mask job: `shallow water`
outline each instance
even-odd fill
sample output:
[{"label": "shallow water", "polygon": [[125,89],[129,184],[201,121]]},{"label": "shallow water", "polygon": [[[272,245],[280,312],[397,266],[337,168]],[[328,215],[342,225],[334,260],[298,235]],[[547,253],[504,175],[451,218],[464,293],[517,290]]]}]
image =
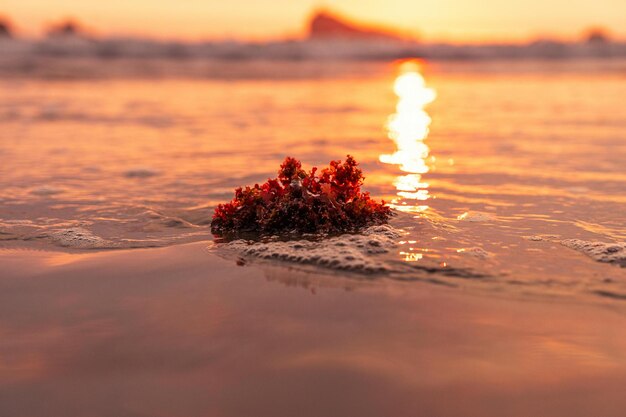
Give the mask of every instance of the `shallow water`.
[{"label": "shallow water", "polygon": [[[148,69],[143,79],[114,73],[91,80],[66,74],[53,77],[17,77],[0,82],[3,98],[0,104],[0,243],[3,247],[64,248],[75,250],[162,246],[211,238],[208,225],[214,205],[230,199],[235,186],[265,181],[287,154],[301,159],[306,167],[324,165],[349,153],[359,160],[366,175],[365,188],[375,196],[414,210],[399,213],[390,223],[400,236],[382,253],[368,254],[368,261],[387,266],[386,275],[403,280],[424,280],[446,285],[543,294],[575,294],[626,297],[623,245],[626,235],[626,110],[622,104],[626,91],[626,64],[620,61],[501,62],[424,63],[419,70],[437,98],[422,107],[432,121],[419,149],[420,168],[403,172],[400,166],[381,162],[381,155],[392,155],[397,149],[387,124],[400,101],[392,86],[403,70],[395,63],[221,63],[204,75],[151,77]],[[408,180],[416,193],[397,197],[398,178],[413,174]],[[583,249],[599,241],[600,254]]]},{"label": "shallow water", "polygon": [[[619,61],[442,63],[420,64],[424,83],[396,63],[221,63],[205,74],[186,74],[182,63],[173,76],[153,75],[138,60],[130,74],[82,60],[77,75],[67,60],[37,77],[16,74],[0,83],[0,285],[0,416],[295,416],[536,416],[623,416],[626,375],[625,298],[626,109],[621,105],[626,91],[625,64]],[[235,186],[265,181],[287,154],[302,159],[306,166],[321,165],[348,153],[360,160],[366,175],[365,188],[397,207],[390,224],[327,239],[218,242],[211,236],[208,225],[214,205],[230,199]],[[82,77],[91,71],[108,76]]]}]

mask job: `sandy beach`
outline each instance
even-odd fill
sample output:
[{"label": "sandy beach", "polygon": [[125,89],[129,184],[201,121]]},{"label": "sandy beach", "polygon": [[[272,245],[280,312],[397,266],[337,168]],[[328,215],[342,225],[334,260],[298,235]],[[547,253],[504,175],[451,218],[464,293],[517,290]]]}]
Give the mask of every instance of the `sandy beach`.
[{"label": "sandy beach", "polygon": [[626,403],[622,390],[626,381],[626,304],[613,300],[585,304],[568,298],[498,297],[428,284],[323,272],[310,273],[288,267],[256,262],[239,267],[236,261],[211,254],[204,242],[157,249],[78,253],[14,249],[0,251],[3,273],[0,282],[0,414],[14,417],[62,415],[169,416],[346,416],[417,415],[440,416],[622,416]]}]

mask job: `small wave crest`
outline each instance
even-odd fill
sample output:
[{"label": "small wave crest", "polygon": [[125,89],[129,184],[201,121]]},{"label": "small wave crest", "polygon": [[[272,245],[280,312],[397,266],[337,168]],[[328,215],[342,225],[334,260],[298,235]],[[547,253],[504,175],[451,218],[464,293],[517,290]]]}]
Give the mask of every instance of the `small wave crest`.
[{"label": "small wave crest", "polygon": [[524,44],[506,44],[496,45],[482,44],[472,45],[436,44],[420,43],[404,40],[344,39],[320,40],[281,40],[262,43],[250,43],[241,41],[185,42],[171,42],[129,37],[123,38],[88,38],[75,36],[58,38],[52,37],[37,40],[17,39],[0,39],[7,56],[38,56],[60,58],[88,58],[111,59],[128,58],[178,60],[190,60],[196,58],[207,58],[227,60],[266,59],[298,60],[337,59],[350,59],[354,60],[373,59],[387,60],[397,58],[420,56],[430,59],[460,59],[464,60],[498,58],[518,59],[523,58],[547,58],[560,59],[569,58],[622,57],[626,55],[626,45],[622,42],[592,43],[541,41]]}]

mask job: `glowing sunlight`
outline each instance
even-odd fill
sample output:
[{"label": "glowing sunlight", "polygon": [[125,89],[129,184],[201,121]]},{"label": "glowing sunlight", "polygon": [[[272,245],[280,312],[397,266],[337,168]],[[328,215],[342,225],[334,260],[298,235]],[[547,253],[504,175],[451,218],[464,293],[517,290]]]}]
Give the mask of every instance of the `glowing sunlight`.
[{"label": "glowing sunlight", "polygon": [[398,98],[396,112],[390,116],[387,126],[389,138],[395,142],[397,149],[393,154],[384,154],[379,157],[380,161],[387,164],[398,165],[400,170],[408,173],[397,177],[394,183],[399,198],[392,201],[392,206],[398,210],[410,212],[418,212],[424,210],[426,206],[418,203],[429,199],[427,183],[422,182],[422,175],[430,170],[425,163],[429,153],[429,148],[424,142],[429,132],[429,126],[432,120],[423,108],[437,97],[433,89],[426,87],[424,79],[420,72],[420,62],[415,60],[402,62],[399,68],[400,72],[394,83],[394,91]]}]

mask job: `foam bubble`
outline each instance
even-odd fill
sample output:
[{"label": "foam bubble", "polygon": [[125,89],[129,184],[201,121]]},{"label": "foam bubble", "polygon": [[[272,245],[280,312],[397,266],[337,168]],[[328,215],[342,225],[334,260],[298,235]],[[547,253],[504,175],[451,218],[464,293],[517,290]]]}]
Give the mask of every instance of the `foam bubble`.
[{"label": "foam bubble", "polygon": [[461,221],[474,222],[484,222],[493,220],[493,216],[491,214],[482,212],[465,212],[457,217],[457,220]]},{"label": "foam bubble", "polygon": [[542,234],[540,235],[524,236],[524,239],[531,241],[537,242],[544,241],[557,241],[561,239],[558,235],[550,234]]},{"label": "foam bubble", "polygon": [[472,247],[468,248],[462,248],[457,250],[457,253],[475,257],[479,259],[486,259],[490,256],[489,252],[488,252],[483,249],[479,247]]},{"label": "foam bubble", "polygon": [[581,252],[587,255],[596,261],[610,263],[615,263],[621,266],[626,266],[626,243],[610,243],[595,241],[586,241],[578,239],[568,239],[561,241],[562,245]]},{"label": "foam bubble", "polygon": [[63,192],[63,189],[57,187],[46,185],[45,185],[38,187],[34,188],[31,190],[31,194],[39,196],[48,196],[58,194]]}]

